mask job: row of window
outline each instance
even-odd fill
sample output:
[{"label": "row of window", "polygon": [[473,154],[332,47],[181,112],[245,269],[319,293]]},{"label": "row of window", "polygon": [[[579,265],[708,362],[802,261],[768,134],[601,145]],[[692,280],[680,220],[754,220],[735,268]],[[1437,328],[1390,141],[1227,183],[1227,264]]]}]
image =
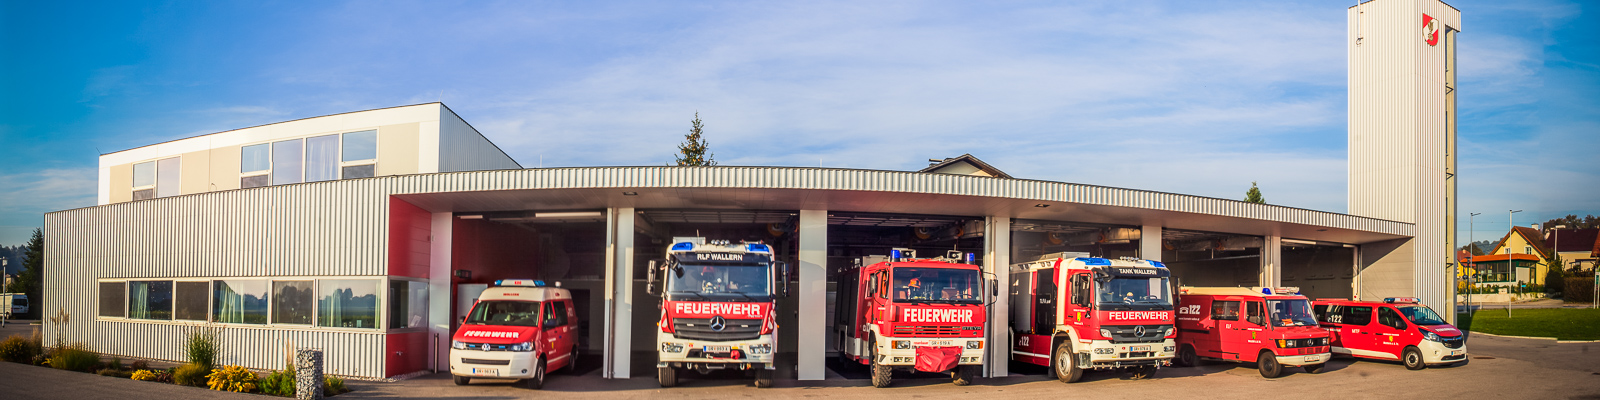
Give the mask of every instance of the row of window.
[{"label": "row of window", "polygon": [[[377,130],[361,131],[284,140],[241,147],[240,176],[240,188],[251,188],[263,186],[344,179],[374,177],[377,151]],[[181,156],[133,164],[132,200],[142,200],[180,195]]]},{"label": "row of window", "polygon": [[[362,329],[378,329],[385,326],[389,329],[422,328],[426,323],[428,287],[427,282],[396,279],[349,278],[310,279],[304,278],[225,278],[220,279],[124,280],[103,280],[98,283],[98,317],[161,321],[187,321],[258,325],[294,325]],[[388,317],[379,320],[386,308]]]}]

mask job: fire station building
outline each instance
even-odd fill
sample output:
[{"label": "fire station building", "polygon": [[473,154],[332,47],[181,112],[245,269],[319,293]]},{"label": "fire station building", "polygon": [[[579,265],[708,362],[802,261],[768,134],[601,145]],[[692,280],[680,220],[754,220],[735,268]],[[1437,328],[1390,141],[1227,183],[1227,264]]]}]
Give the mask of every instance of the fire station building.
[{"label": "fire station building", "polygon": [[[286,348],[323,348],[327,373],[364,378],[394,378],[447,369],[450,335],[476,294],[497,279],[526,278],[557,282],[572,291],[580,321],[584,369],[613,379],[652,374],[658,299],[645,293],[645,263],[665,253],[673,237],[765,242],[792,268],[791,296],[779,302],[779,377],[813,381],[828,376],[824,360],[836,348],[830,330],[835,274],[860,258],[903,247],[938,256],[950,250],[973,253],[986,272],[1006,285],[1011,264],[1062,251],[1160,260],[1184,286],[1298,286],[1309,297],[1418,297],[1438,310],[1451,307],[1450,259],[1454,216],[1454,35],[1460,27],[1459,11],[1435,0],[1381,0],[1350,8],[1349,214],[1187,195],[1015,178],[968,154],[941,160],[920,171],[792,167],[612,167],[524,168],[441,102],[308,118],[203,135],[101,155],[97,206],[46,214],[46,315],[71,314],[69,325],[45,325],[45,336],[84,342],[100,353],[181,361],[180,341],[187,330],[209,326],[222,332],[222,363],[281,369]],[[1010,295],[993,299],[986,376],[1008,374]]]}]

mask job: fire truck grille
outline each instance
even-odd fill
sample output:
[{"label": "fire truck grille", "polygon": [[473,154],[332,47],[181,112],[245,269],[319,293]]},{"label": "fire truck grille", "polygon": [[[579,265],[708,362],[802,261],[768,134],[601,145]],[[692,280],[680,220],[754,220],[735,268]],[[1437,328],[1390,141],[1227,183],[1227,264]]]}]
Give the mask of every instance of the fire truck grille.
[{"label": "fire truck grille", "polygon": [[[1129,325],[1113,326],[1110,325],[1106,326],[1102,326],[1102,331],[1109,331],[1109,337],[1112,343],[1140,343],[1161,342],[1165,340],[1166,333],[1173,327],[1170,325]],[[1143,335],[1138,335],[1141,331]]]},{"label": "fire truck grille", "polygon": [[712,329],[712,318],[673,318],[674,337],[681,339],[723,341],[757,339],[760,335],[762,319],[726,319],[721,331]]},{"label": "fire truck grille", "polygon": [[902,325],[894,327],[892,335],[896,337],[955,337],[962,336],[964,332],[969,332],[958,326],[931,325],[923,326],[908,326]]},{"label": "fire truck grille", "polygon": [[1445,347],[1454,349],[1464,347],[1465,340],[1465,336],[1457,336],[1453,337],[1444,337],[1442,343]]}]

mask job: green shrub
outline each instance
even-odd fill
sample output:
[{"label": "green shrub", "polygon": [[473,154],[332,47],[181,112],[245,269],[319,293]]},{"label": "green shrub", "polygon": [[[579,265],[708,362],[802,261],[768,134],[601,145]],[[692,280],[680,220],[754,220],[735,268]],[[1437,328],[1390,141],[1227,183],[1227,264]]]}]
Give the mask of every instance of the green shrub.
[{"label": "green shrub", "polygon": [[32,357],[31,364],[37,366],[45,366],[48,359],[45,354],[37,354]]},{"label": "green shrub", "polygon": [[134,370],[145,370],[150,369],[148,362],[144,360],[135,360],[130,364],[130,368]]},{"label": "green shrub", "polygon": [[173,382],[179,385],[202,387],[207,384],[207,376],[210,372],[209,369],[202,365],[191,363],[176,368],[172,373]]},{"label": "green shrub", "polygon": [[241,366],[233,365],[212,370],[208,377],[208,387],[213,390],[243,393],[253,392],[256,388],[256,384],[259,380],[255,374]]},{"label": "green shrub", "polygon": [[200,365],[208,369],[213,368],[220,352],[219,338],[216,330],[202,327],[190,330],[185,341],[185,355],[190,363]]},{"label": "green shrub", "polygon": [[333,376],[325,376],[324,381],[324,396],[332,396],[350,392],[351,390],[347,388],[344,381],[340,378]]},{"label": "green shrub", "polygon": [[1588,277],[1568,277],[1564,279],[1564,300],[1570,302],[1581,302],[1585,303],[1592,302],[1594,298],[1594,279],[1592,275]]},{"label": "green shrub", "polygon": [[18,335],[13,335],[0,342],[0,360],[22,363],[30,362],[34,357],[40,353],[39,344],[31,339]]},{"label": "green shrub", "polygon": [[258,388],[264,393],[270,395],[286,397],[295,397],[295,373],[292,364],[289,368],[279,371],[275,371],[262,378],[258,383]]},{"label": "green shrub", "polygon": [[113,357],[107,368],[119,371],[123,369],[122,359],[119,357]]},{"label": "green shrub", "polygon": [[56,349],[46,362],[53,368],[73,371],[88,372],[93,372],[99,363],[99,356],[88,350],[86,346],[81,343],[74,343],[74,344],[61,348]]},{"label": "green shrub", "polygon": [[127,378],[131,378],[131,373],[117,369],[109,368],[110,367],[101,369],[96,372],[98,375],[112,377]]}]

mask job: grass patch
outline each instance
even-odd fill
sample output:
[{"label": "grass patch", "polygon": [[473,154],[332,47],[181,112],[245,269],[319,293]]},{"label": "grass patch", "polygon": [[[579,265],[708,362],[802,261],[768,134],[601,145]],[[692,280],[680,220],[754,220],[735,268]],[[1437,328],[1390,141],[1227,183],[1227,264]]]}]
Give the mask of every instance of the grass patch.
[{"label": "grass patch", "polygon": [[1500,335],[1542,337],[1552,337],[1562,340],[1600,340],[1600,309],[1562,309],[1513,309],[1509,319],[1504,309],[1487,309],[1479,310],[1472,314],[1458,314],[1458,327],[1466,330]]}]

